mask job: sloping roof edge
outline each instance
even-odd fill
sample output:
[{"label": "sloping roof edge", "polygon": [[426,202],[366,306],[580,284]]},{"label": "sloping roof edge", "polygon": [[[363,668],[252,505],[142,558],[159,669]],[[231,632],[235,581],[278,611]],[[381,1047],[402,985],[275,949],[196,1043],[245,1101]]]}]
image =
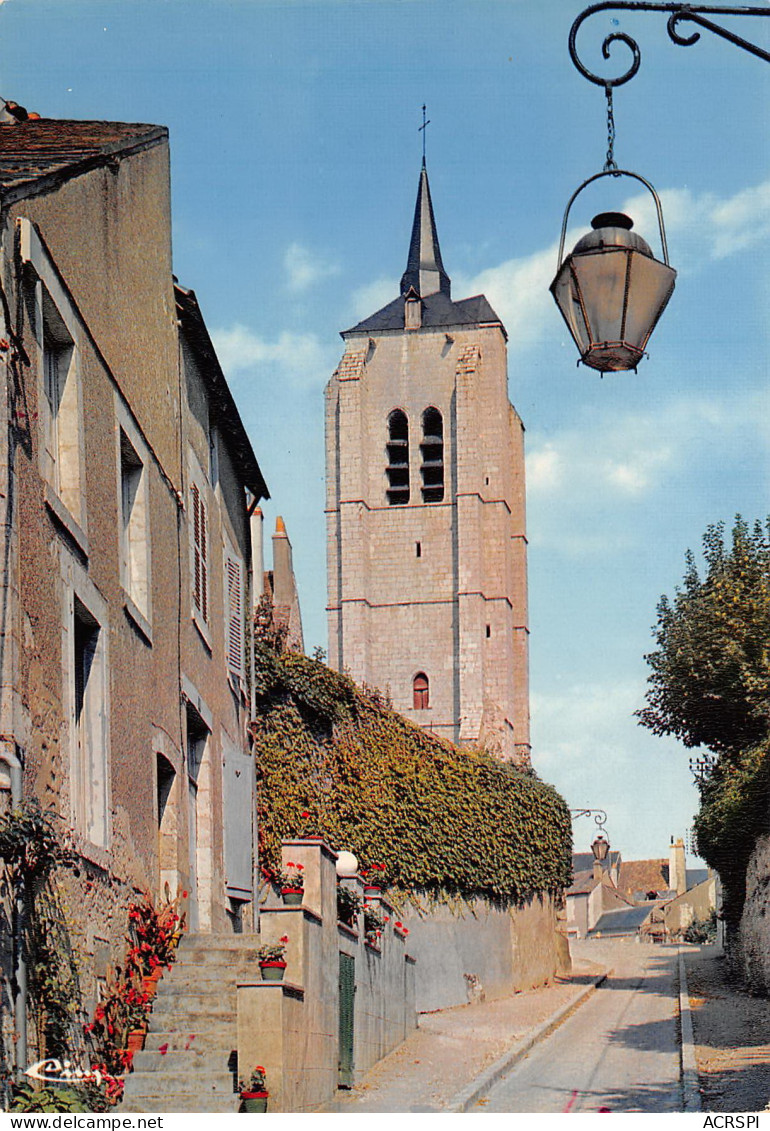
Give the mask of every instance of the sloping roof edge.
[{"label": "sloping roof edge", "polygon": [[202,315],[195,292],[175,283],[174,288],[181,325],[189,343],[201,363],[201,371],[211,393],[211,403],[216,424],[225,437],[246,485],[257,500],[270,498],[269,492],[234,399],[228,385]]}]

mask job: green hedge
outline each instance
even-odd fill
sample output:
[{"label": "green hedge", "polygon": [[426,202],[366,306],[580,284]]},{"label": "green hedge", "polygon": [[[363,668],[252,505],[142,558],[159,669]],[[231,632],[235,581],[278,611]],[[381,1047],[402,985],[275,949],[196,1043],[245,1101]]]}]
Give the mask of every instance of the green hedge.
[{"label": "green hedge", "polygon": [[694,823],[699,854],[718,872],[723,885],[723,901],[722,914],[727,921],[737,922],[740,918],[745,898],[746,869],[758,838],[770,831],[770,744],[766,742],[728,758],[723,755],[701,788],[701,806]]},{"label": "green hedge", "polygon": [[262,643],[256,651],[258,711],[253,727],[259,792],[261,862],[272,868],[279,867],[281,838],[306,833],[321,833],[335,848],[353,850],[363,868],[381,864],[390,883],[400,891],[485,898],[498,903],[518,903],[537,893],[557,893],[571,882],[571,822],[566,804],[552,787],[480,750],[455,748],[397,715],[379,693],[357,688],[350,679],[315,661],[294,653],[279,655]]}]

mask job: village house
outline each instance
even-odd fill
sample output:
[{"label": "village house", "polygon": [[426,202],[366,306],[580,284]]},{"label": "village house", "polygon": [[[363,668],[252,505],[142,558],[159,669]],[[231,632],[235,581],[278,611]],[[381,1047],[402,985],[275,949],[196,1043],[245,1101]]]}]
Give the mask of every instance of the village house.
[{"label": "village house", "polygon": [[[4,812],[32,798],[59,817],[63,836],[70,829],[81,865],[64,877],[64,915],[77,955],[84,1007],[92,1008],[109,963],[122,960],[129,900],[142,891],[158,900],[180,897],[192,930],[231,933],[254,928],[253,767],[246,735],[250,715],[247,635],[255,588],[249,515],[269,493],[208,335],[196,296],[172,276],[168,136],[165,128],[144,124],[16,119],[0,123],[0,299],[1,303],[0,490],[0,785]],[[34,1032],[27,1048],[10,1035],[24,1013],[24,980],[12,966],[14,940],[9,926],[2,938],[4,1064],[34,1057]],[[260,548],[256,591],[262,588]]]}]

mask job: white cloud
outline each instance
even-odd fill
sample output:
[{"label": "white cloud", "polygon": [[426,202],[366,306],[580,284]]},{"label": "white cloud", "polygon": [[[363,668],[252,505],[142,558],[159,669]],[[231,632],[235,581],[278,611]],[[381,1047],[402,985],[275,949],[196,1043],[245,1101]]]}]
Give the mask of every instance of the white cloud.
[{"label": "white cloud", "polygon": [[338,274],[340,270],[339,265],[327,261],[316,255],[311,250],[294,241],[286,250],[284,257],[284,266],[287,278],[287,285],[290,291],[299,292],[306,290],[324,278]]},{"label": "white cloud", "polygon": [[351,307],[352,313],[351,320],[359,321],[375,313],[397,297],[399,293],[398,282],[388,278],[381,277],[355,290],[351,296]]},{"label": "white cloud", "polygon": [[222,367],[227,376],[231,378],[248,371],[258,369],[265,371],[272,377],[278,375],[289,384],[296,388],[322,387],[330,376],[339,358],[340,349],[322,344],[315,334],[284,331],[272,341],[262,337],[244,325],[237,323],[230,327],[213,330],[211,336]]}]

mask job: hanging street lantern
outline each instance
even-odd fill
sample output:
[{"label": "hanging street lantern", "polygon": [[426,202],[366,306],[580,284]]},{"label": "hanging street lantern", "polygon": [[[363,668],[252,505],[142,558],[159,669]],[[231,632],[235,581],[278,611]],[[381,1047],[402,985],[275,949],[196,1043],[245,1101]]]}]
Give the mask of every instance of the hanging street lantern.
[{"label": "hanging street lantern", "polygon": [[591,850],[595,860],[598,862],[602,862],[606,860],[610,847],[609,841],[603,835],[599,834],[592,843]]},{"label": "hanging street lantern", "polygon": [[[648,340],[673,292],[676,274],[669,264],[661,205],[655,189],[643,177],[613,167],[591,177],[578,188],[569,201],[563,220],[556,276],[550,290],[577,346],[582,363],[601,372],[635,370],[644,355]],[[603,212],[593,219],[591,232],[579,240],[570,254],[564,259],[564,246],[569,212],[577,196],[587,185],[604,176],[629,176],[641,182],[651,192],[656,204],[663,260],[656,259],[647,241],[634,231],[631,218],[620,212]]]}]

